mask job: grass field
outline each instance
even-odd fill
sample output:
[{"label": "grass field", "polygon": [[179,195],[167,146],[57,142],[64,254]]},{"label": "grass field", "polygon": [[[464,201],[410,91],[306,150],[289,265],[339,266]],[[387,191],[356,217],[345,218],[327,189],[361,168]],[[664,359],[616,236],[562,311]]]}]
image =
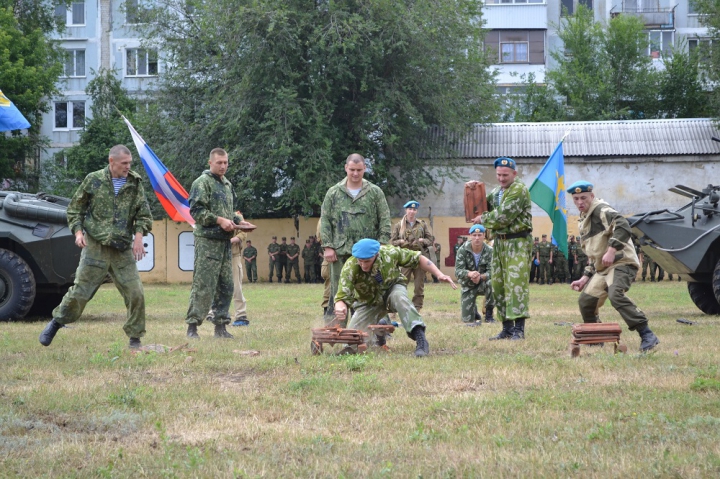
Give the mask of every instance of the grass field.
[{"label": "grass field", "polygon": [[[612,348],[583,348],[580,359],[569,358],[570,327],[553,323],[578,322],[577,295],[567,285],[531,286],[532,304],[524,341],[486,341],[500,326],[462,327],[459,318],[459,294],[445,285],[427,285],[424,314],[432,355],[422,359],[413,358],[414,343],[403,333],[393,335],[390,354],[372,352],[356,356],[310,355],[310,328],[319,325],[321,285],[252,284],[245,287],[251,327],[230,328],[235,340],[213,340],[211,324],[202,324],[195,352],[130,354],[122,328],[125,312],[122,300],[111,284],[103,286],[73,329],[62,329],[47,349],[36,341],[44,322],[0,323],[0,477],[491,477],[720,477],[720,373],[718,357],[720,317],[702,315],[691,302],[684,283],[636,283],[629,294],[648,315],[661,343],[655,353],[639,355],[639,337],[625,328],[621,339],[629,346],[628,354],[613,355]],[[146,286],[147,330],[143,343],[176,346],[186,343],[184,318],[189,296],[189,285]],[[621,320],[607,303],[600,315],[605,322]],[[679,316],[698,322],[691,327],[675,322]],[[259,350],[259,356],[240,355],[240,351]]]}]

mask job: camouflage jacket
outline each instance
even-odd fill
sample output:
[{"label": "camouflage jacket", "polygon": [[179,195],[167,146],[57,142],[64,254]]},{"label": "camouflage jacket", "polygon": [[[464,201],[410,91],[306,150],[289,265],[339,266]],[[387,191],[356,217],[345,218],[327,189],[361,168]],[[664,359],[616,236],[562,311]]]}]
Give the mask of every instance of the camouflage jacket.
[{"label": "camouflage jacket", "polygon": [[278,259],[282,261],[287,261],[287,257],[288,245],[285,243],[281,243],[279,246],[279,253],[276,257],[276,259]]},{"label": "camouflage jacket", "polygon": [[248,262],[256,262],[257,258],[257,250],[256,248],[252,246],[247,246],[243,251],[243,256],[247,262],[250,258],[254,258]]},{"label": "camouflage jacket", "polygon": [[268,246],[268,253],[270,257],[276,259],[274,260],[279,260],[280,258],[280,245],[276,243],[270,243]]},{"label": "camouflage jacket", "polygon": [[568,245],[568,254],[569,258],[573,261],[575,261],[576,257],[577,257],[579,248],[577,242],[569,242]]},{"label": "camouflage jacket", "polygon": [[304,264],[315,264],[315,260],[317,255],[316,249],[314,245],[308,246],[306,245],[302,251],[302,257],[304,261]]},{"label": "camouflage jacket", "polygon": [[[421,251],[423,255],[429,258],[429,247],[433,245],[433,236],[428,225],[422,219],[417,219],[411,227],[407,224],[405,216],[398,223],[393,224],[390,242],[393,246],[400,246],[399,242],[404,241],[408,244],[402,247],[416,251]],[[400,233],[404,222],[406,226],[403,234]]]},{"label": "camouflage jacket", "polygon": [[545,258],[549,259],[554,252],[552,243],[545,241],[541,241],[537,246],[538,258]]},{"label": "camouflage jacket", "polygon": [[299,256],[294,258],[295,259],[290,259],[289,256],[293,256],[297,255],[300,251],[300,249],[299,245],[295,244],[296,245],[288,244],[287,247],[286,252],[288,257],[288,261],[299,261]]},{"label": "camouflage jacket", "polygon": [[478,285],[468,278],[468,273],[475,271],[488,275],[488,281],[490,278],[490,267],[492,259],[492,247],[484,243],[477,266],[476,268],[474,254],[472,248],[472,242],[467,240],[458,250],[456,258],[455,273],[462,290],[468,290]]},{"label": "camouflage jacket", "polygon": [[503,194],[501,202],[499,199],[500,186],[494,188],[487,196],[488,211],[482,214],[482,223],[485,227],[490,229],[493,234],[509,234],[525,232],[529,233],[532,229],[531,201],[528,189],[520,180],[516,179]]},{"label": "camouflage jacket", "polygon": [[232,185],[226,177],[221,178],[213,174],[208,169],[192,183],[189,197],[190,213],[196,222],[194,236],[215,239],[231,239],[236,231],[225,231],[217,223],[218,216],[235,221],[241,221],[240,217],[235,214],[234,207],[236,198]]},{"label": "camouflage jacket", "polygon": [[141,180],[141,176],[133,171],[128,172],[127,181],[115,195],[109,167],[88,174],[74,194],[67,210],[68,224],[73,233],[83,230],[101,244],[123,250],[131,246],[134,234],[139,232],[145,235],[152,229],[152,217]]},{"label": "camouflage jacket", "polygon": [[[631,231],[628,221],[608,204],[602,200],[594,198],[587,212],[580,215],[578,220],[581,239],[581,246],[588,258],[588,264],[585,270],[585,275],[590,276],[596,272],[601,273],[622,264],[629,264],[639,268],[640,266],[631,237]],[[609,246],[616,249],[614,263],[606,268],[602,263],[602,258]]]},{"label": "camouflage jacket", "polygon": [[407,285],[407,280],[401,272],[400,267],[415,269],[419,264],[421,252],[390,246],[382,245],[370,272],[366,273],[362,270],[356,258],[351,256],[343,266],[340,276],[338,290],[334,301],[343,301],[350,306],[356,303],[368,305],[379,305],[384,303],[386,293],[396,284]]},{"label": "camouflage jacket", "polygon": [[333,248],[338,255],[351,255],[354,243],[364,238],[374,238],[385,245],[390,241],[391,223],[389,208],[383,191],[375,185],[363,179],[361,190],[354,199],[346,189],[347,177],[329,189],[325,196],[321,211],[321,235],[323,247]]}]

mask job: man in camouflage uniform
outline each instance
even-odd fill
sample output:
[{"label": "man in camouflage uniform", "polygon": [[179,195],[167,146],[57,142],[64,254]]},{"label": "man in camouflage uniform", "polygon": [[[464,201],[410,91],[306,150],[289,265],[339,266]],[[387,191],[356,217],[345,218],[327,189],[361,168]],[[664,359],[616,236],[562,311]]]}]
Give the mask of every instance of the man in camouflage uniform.
[{"label": "man in camouflage uniform", "polygon": [[324,261],[323,255],[323,251],[318,237],[315,235],[310,237],[313,251],[315,254],[314,266],[315,272],[316,282],[321,282],[322,278],[321,268]]},{"label": "man in camouflage uniform", "polygon": [[539,284],[552,284],[553,280],[552,277],[553,247],[552,243],[547,241],[547,235],[543,234],[542,236],[542,240],[538,245],[537,259],[539,260]]},{"label": "man in camouflage uniform", "polygon": [[575,271],[574,275],[575,275],[576,279],[580,279],[582,275],[584,270],[588,263],[588,258],[581,246],[580,241],[581,240],[580,236],[576,236],[577,246],[577,260],[574,267]]},{"label": "man in camouflage uniform", "polygon": [[[425,335],[425,326],[420,315],[408,297],[407,288],[407,280],[401,272],[401,268],[415,269],[418,265],[426,271],[436,275],[440,281],[447,282],[455,289],[457,288],[450,277],[444,274],[427,258],[421,255],[421,252],[392,246],[381,246],[377,240],[367,238],[357,241],[352,248],[352,255],[343,266],[334,305],[335,318],[339,323],[345,320],[349,307],[353,307],[354,311],[348,328],[368,331],[368,326],[376,324],[390,312],[396,312],[408,336],[416,342],[415,357],[421,357],[429,355],[429,347]],[[384,336],[379,336],[377,345],[384,346]]]},{"label": "man in camouflage uniform", "polygon": [[[417,218],[417,212],[420,205],[417,201],[411,200],[404,205],[406,212],[405,216],[397,223],[393,225],[390,242],[394,246],[409,249],[415,251],[420,251],[423,256],[430,259],[429,248],[432,244],[432,234],[428,225],[422,220]],[[417,311],[421,311],[424,303],[424,293],[425,271],[418,266],[416,269],[402,269],[402,274],[409,280],[412,275],[414,279],[414,293],[412,301]]]},{"label": "man in camouflage uniform", "polygon": [[246,247],[243,251],[243,256],[245,261],[247,277],[249,282],[253,283],[257,283],[257,266],[256,262],[257,258],[257,249],[253,247],[251,242],[249,239],[246,243]]},{"label": "man in camouflage uniform", "polygon": [[457,253],[460,247],[464,244],[465,240],[465,238],[461,236],[458,236],[457,239],[456,243],[453,247],[453,258],[457,258]]},{"label": "man in camouflage uniform", "polygon": [[578,221],[582,240],[582,246],[589,258],[589,263],[580,279],[572,283],[572,290],[581,291],[578,303],[584,323],[600,323],[598,311],[607,298],[632,331],[637,331],[641,339],[640,352],[649,351],[659,344],[659,340],[648,326],[648,318],[626,294],[637,274],[639,263],[631,237],[631,231],[628,221],[607,203],[595,197],[592,184],[586,181],[577,181],[566,190],[571,194],[574,203],[580,213]]},{"label": "man in camouflage uniform", "polygon": [[561,284],[566,282],[569,276],[568,272],[567,261],[564,254],[557,245],[553,245],[553,249],[554,277],[553,275],[554,281],[561,283]]},{"label": "man in camouflage uniform", "polygon": [[280,246],[277,242],[277,237],[272,235],[271,242],[268,246],[269,264],[269,282],[272,283],[273,272],[277,270],[277,278],[279,284],[281,281],[282,277],[279,264]]},{"label": "man in camouflage uniform", "polygon": [[75,193],[67,209],[68,226],[75,236],[75,244],[82,249],[80,261],[75,276],[74,284],[63,297],[61,304],[52,311],[53,318],[38,337],[43,346],[49,346],[58,330],[67,324],[75,322],[81,315],[86,305],[109,273],[116,287],[123,297],[127,310],[127,319],[123,329],[129,338],[129,348],[136,349],[141,347],[140,339],[145,333],[145,308],[144,293],[136,263],[145,256],[143,237],[152,229],[152,218],[145,194],[140,175],[130,170],[132,159],[131,152],[123,145],[116,145],[110,149],[108,166],[87,175]]},{"label": "man in camouflage uniform", "polygon": [[288,269],[288,257],[287,250],[288,246],[286,237],[281,238],[280,250],[277,258],[276,265],[278,268],[278,282],[281,282],[283,275],[284,270],[285,283],[290,283],[290,273]]},{"label": "man in camouflage uniform", "polygon": [[226,151],[220,148],[215,148],[210,152],[209,168],[193,182],[189,196],[190,212],[196,223],[194,231],[195,246],[193,278],[189,306],[185,322],[188,324],[187,337],[199,340],[198,329],[211,309],[216,312],[211,320],[215,324],[215,338],[230,338],[234,337],[226,330],[226,325],[230,323],[229,309],[234,290],[232,266],[231,241],[235,231],[243,225],[250,225],[234,212],[235,195],[232,185],[225,176],[228,168],[228,156]]},{"label": "man in camouflage uniform", "polygon": [[469,229],[470,239],[458,251],[455,268],[455,274],[461,287],[461,320],[469,326],[479,326],[481,321],[476,322],[477,313],[476,297],[482,294],[485,298],[485,322],[494,322],[493,316],[494,300],[492,296],[492,289],[490,279],[490,273],[493,249],[485,243],[485,227],[481,225],[474,225]]},{"label": "man in camouflage uniform", "polygon": [[[321,245],[322,244],[321,227],[321,219],[319,219],[317,226],[316,234],[320,251],[320,256],[316,258],[316,261],[320,260],[321,264],[321,272],[320,276],[323,281],[323,296],[321,306],[323,309],[323,315],[326,316],[328,312],[328,307],[330,300],[330,291],[331,287],[330,282],[330,263],[324,258]],[[333,314],[331,309],[330,314]]]},{"label": "man in camouflage uniform", "polygon": [[[384,244],[389,242],[391,230],[390,212],[383,190],[363,178],[366,167],[364,158],[358,154],[350,154],[346,160],[345,169],[347,177],[329,189],[325,196],[321,210],[321,233],[324,252],[324,258],[329,262],[331,283],[330,300],[328,311],[333,312],[332,301],[336,294],[342,266],[351,255],[354,243],[364,238],[373,238]],[[326,314],[326,322],[332,321],[333,317]]]},{"label": "man in camouflage uniform", "polygon": [[533,283],[533,282],[537,283],[539,274],[538,275],[539,267],[538,252],[539,238],[535,236],[532,250],[530,266],[530,282]]},{"label": "man in camouflage uniform", "polygon": [[[439,269],[441,265],[440,261],[441,251],[441,247],[440,243],[434,242],[434,246],[436,260],[436,264]],[[439,283],[439,280],[433,275],[432,274],[433,282],[435,283]],[[433,240],[434,241],[434,237]]]},{"label": "man in camouflage uniform", "polygon": [[525,338],[525,321],[529,316],[529,259],[532,249],[532,222],[530,194],[527,187],[517,179],[516,163],[512,158],[502,157],[494,161],[496,177],[500,185],[492,190],[487,197],[488,211],[474,219],[474,223],[481,223],[491,231],[494,239],[491,275],[491,283],[498,316],[503,323],[503,331],[489,340],[507,339],[520,340]]},{"label": "man in camouflage uniform", "polygon": [[316,254],[311,239],[308,239],[302,251],[302,256],[304,263],[304,277],[305,283],[315,283],[316,279],[315,270],[315,256]]},{"label": "man in camouflage uniform", "polygon": [[575,235],[570,235],[568,241],[568,269],[570,276],[570,280],[573,281],[578,278],[575,275],[575,265],[577,261],[578,244],[575,239]]},{"label": "man in camouflage uniform", "polygon": [[287,259],[286,282],[290,283],[290,277],[292,272],[294,271],[298,284],[302,283],[300,275],[299,266],[300,247],[295,243],[295,237],[290,237],[291,244],[287,246]]}]

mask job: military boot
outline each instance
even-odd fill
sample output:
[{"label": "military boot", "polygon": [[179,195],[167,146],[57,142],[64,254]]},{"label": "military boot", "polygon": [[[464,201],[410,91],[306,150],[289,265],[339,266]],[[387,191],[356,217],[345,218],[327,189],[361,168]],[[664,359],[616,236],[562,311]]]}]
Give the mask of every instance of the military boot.
[{"label": "military boot", "polygon": [[649,351],[659,344],[659,340],[656,335],[652,332],[646,322],[644,324],[638,327],[637,331],[640,336],[641,340],[640,351],[645,352]]},{"label": "military boot", "polygon": [[186,336],[189,338],[194,339],[198,339],[200,338],[198,334],[197,328],[197,324],[193,323],[188,325]]},{"label": "military boot", "polygon": [[426,357],[429,353],[429,344],[426,339],[425,334],[425,328],[421,326],[415,326],[409,335],[412,339],[416,341],[415,357]]},{"label": "military boot", "polygon": [[513,335],[514,324],[512,320],[505,320],[502,322],[503,328],[499,334],[495,336],[489,338],[489,340],[493,340],[510,339]]},{"label": "military boot", "polygon": [[129,349],[133,350],[137,350],[141,348],[141,340],[138,338],[130,338],[129,341]]},{"label": "military boot", "polygon": [[485,318],[485,322],[488,323],[494,323],[495,321],[493,314],[494,307],[490,306],[486,307]]},{"label": "military boot", "polygon": [[227,331],[226,328],[225,324],[215,324],[215,328],[214,335],[215,338],[222,338],[231,339],[235,337]]},{"label": "military boot", "polygon": [[511,340],[525,340],[524,332],[525,318],[521,319],[515,320],[515,324],[512,335]]},{"label": "military boot", "polygon": [[46,326],[39,336],[39,342],[44,346],[48,346],[50,345],[58,330],[65,326],[58,322],[53,318]]}]

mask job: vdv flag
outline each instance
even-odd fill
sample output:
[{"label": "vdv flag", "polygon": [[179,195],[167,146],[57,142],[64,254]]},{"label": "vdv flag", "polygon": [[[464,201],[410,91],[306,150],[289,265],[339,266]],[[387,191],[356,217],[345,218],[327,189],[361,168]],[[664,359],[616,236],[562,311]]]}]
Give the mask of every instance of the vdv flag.
[{"label": "vdv flag", "polygon": [[190,213],[188,198],[188,194],[175,178],[137,132],[128,120],[123,115],[123,119],[127,125],[131,133],[135,145],[149,178],[156,195],[158,199],[169,216],[172,220],[180,222],[185,221],[194,226],[195,222]]},{"label": "vdv flag", "polygon": [[545,211],[549,216],[553,224],[552,237],[553,241],[567,258],[568,253],[567,232],[567,214],[565,190],[563,143],[563,137],[529,189],[532,201]]},{"label": "vdv flag", "polygon": [[0,90],[0,131],[4,131],[24,129],[30,128],[30,124],[27,120],[17,108]]}]

